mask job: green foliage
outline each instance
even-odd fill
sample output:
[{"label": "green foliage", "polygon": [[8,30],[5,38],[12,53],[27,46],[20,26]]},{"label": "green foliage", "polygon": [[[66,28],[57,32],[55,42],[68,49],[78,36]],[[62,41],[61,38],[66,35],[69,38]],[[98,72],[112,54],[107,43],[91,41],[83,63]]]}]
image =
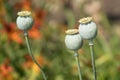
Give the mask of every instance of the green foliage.
[{"label": "green foliage", "polygon": [[[46,0],[40,3],[44,3],[44,5],[42,4],[37,6],[36,7],[37,3],[32,3],[32,1],[31,1],[27,3],[27,0],[23,1],[23,3],[16,2],[13,3],[6,0],[5,1],[0,1],[1,2],[0,9],[1,11],[0,16],[2,16],[0,19],[0,79],[3,80],[41,80],[43,79],[41,74],[38,68],[37,67],[32,61],[29,55],[28,54],[26,45],[24,37],[22,32],[15,28],[13,28],[17,26],[11,26],[11,22],[15,24],[15,18],[18,11],[19,10],[26,10],[27,5],[27,9],[31,9],[35,15],[38,15],[36,17],[34,16],[36,22],[35,24],[35,28],[36,30],[33,35],[30,31],[30,41],[33,53],[35,57],[42,66],[43,69],[47,76],[48,80],[78,80],[78,76],[77,67],[73,52],[67,49],[64,42],[65,32],[66,29],[73,28],[78,28],[78,24],[77,22],[80,17],[85,17],[81,15],[89,15],[88,13],[82,12],[79,15],[80,11],[83,11],[84,11],[84,7],[86,4],[81,2],[79,8],[78,6],[75,10],[71,8],[72,4],[72,1],[68,6],[67,2],[63,2],[59,0],[56,0],[59,2],[55,2],[55,6],[53,6],[52,1],[53,0],[50,0],[50,2]],[[111,24],[107,18],[105,13],[101,10],[100,11],[98,15],[100,15],[96,18],[101,17],[101,19],[97,22],[96,20],[96,22],[98,26],[98,33],[97,37],[94,41],[94,45],[97,70],[98,80],[120,80],[120,65],[119,60],[120,62],[120,58],[119,47],[120,49],[119,40],[119,36],[120,34],[116,32],[116,26],[111,26]],[[93,78],[91,63],[90,51],[89,50],[88,41],[85,40],[82,49],[79,50],[83,80],[92,80]],[[39,37],[31,37],[35,34],[37,34],[36,31],[41,32],[39,33]],[[61,10],[60,12],[56,12],[53,8],[55,7]],[[15,32],[17,32],[15,36],[14,37],[10,36]],[[23,41],[22,42],[18,40],[18,38]],[[39,0],[35,1],[39,2]],[[16,6],[18,8],[14,8]],[[17,38],[13,38],[17,36]],[[18,7],[17,5],[19,3]],[[36,12],[39,11],[41,12]],[[4,16],[2,15],[5,14]]]}]

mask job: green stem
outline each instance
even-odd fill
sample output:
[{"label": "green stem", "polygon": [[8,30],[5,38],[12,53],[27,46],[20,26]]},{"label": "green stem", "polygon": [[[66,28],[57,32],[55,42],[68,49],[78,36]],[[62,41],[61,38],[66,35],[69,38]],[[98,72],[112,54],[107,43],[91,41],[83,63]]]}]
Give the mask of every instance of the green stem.
[{"label": "green stem", "polygon": [[78,51],[75,51],[74,54],[75,58],[76,56],[76,61],[77,63],[79,76],[79,80],[82,80],[82,76],[80,66],[79,56]]},{"label": "green stem", "polygon": [[95,63],[94,50],[94,45],[92,40],[90,40],[89,43],[91,56],[92,62],[92,67],[94,76],[94,80],[97,80],[96,68]]},{"label": "green stem", "polygon": [[48,80],[47,79],[44,72],[43,71],[41,66],[34,57],[32,53],[32,51],[30,45],[29,38],[28,37],[28,33],[26,31],[24,34],[27,46],[29,54],[34,62],[39,68],[41,72],[44,79],[44,80]]}]

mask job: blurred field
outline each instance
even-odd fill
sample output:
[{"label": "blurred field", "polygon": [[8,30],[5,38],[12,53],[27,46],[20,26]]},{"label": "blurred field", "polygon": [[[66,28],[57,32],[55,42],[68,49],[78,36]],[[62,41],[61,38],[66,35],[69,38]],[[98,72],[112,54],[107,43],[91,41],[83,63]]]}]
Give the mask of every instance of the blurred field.
[{"label": "blurred field", "polygon": [[[33,27],[29,32],[29,35],[34,55],[37,60],[42,66],[47,76],[48,80],[78,80],[78,76],[77,67],[74,56],[73,52],[67,49],[64,43],[65,31],[66,30],[72,28],[78,28],[79,23],[78,22],[79,19],[84,17],[91,16],[92,16],[98,27],[98,33],[97,37],[94,41],[96,64],[97,70],[98,80],[120,80],[120,32],[120,28],[119,19],[118,17],[116,22],[115,17],[113,21],[114,16],[110,17],[111,16],[107,14],[103,8],[103,3],[98,0],[63,0],[0,0],[0,80],[43,80],[42,76],[38,68],[33,62],[28,54],[25,41],[24,38],[23,32],[17,29],[16,24],[17,11],[26,10],[32,11],[32,15],[35,21]],[[91,65],[91,61],[88,43],[85,39],[82,49],[79,50],[83,80],[93,80],[93,77]]]}]

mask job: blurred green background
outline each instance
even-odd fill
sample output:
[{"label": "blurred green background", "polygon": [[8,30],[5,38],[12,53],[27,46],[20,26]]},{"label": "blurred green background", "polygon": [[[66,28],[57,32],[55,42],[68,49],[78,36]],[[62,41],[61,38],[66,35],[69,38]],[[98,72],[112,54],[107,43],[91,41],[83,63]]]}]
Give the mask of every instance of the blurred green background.
[{"label": "blurred green background", "polygon": [[[28,54],[28,53],[24,37],[23,32],[17,29],[16,24],[17,12],[21,11],[22,10],[27,10],[32,11],[32,15],[34,19],[34,23],[33,27],[29,32],[30,41],[32,46],[33,53],[38,62],[42,65],[42,67],[45,72],[47,76],[48,80],[79,80],[78,76],[77,67],[73,52],[67,49],[64,43],[65,31],[68,29],[74,28],[78,28],[79,23],[78,22],[79,19],[85,17],[92,16],[94,21],[97,25],[98,29],[98,34],[95,40],[94,41],[95,45],[94,46],[95,50],[96,66],[97,70],[98,80],[120,80],[120,30],[120,17],[118,8],[119,10],[120,8],[116,4],[120,3],[120,1],[118,0],[83,0],[0,0],[0,80],[43,80],[42,76],[38,68],[33,62]],[[81,65],[82,73],[83,80],[93,80],[93,76],[92,71],[90,54],[89,50],[88,41],[84,40],[84,44],[82,48],[82,49],[79,50]]]}]

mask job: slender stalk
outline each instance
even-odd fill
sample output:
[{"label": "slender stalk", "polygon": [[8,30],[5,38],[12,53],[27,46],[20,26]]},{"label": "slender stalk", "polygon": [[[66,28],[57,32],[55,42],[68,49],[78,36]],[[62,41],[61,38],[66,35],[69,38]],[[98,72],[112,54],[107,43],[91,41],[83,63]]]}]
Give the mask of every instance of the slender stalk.
[{"label": "slender stalk", "polygon": [[92,40],[90,40],[89,43],[91,56],[92,62],[92,67],[94,76],[94,80],[97,80],[96,68],[95,63],[94,50],[94,45]]},{"label": "slender stalk", "polygon": [[39,68],[41,72],[44,79],[44,80],[48,80],[47,79],[45,75],[44,71],[43,71],[41,66],[34,57],[32,53],[32,52],[29,40],[28,35],[28,33],[26,31],[24,34],[27,46],[29,54],[34,62]]},{"label": "slender stalk", "polygon": [[80,66],[79,56],[78,51],[75,51],[74,54],[75,58],[76,56],[76,61],[77,63],[79,76],[79,80],[82,80],[82,76]]}]

